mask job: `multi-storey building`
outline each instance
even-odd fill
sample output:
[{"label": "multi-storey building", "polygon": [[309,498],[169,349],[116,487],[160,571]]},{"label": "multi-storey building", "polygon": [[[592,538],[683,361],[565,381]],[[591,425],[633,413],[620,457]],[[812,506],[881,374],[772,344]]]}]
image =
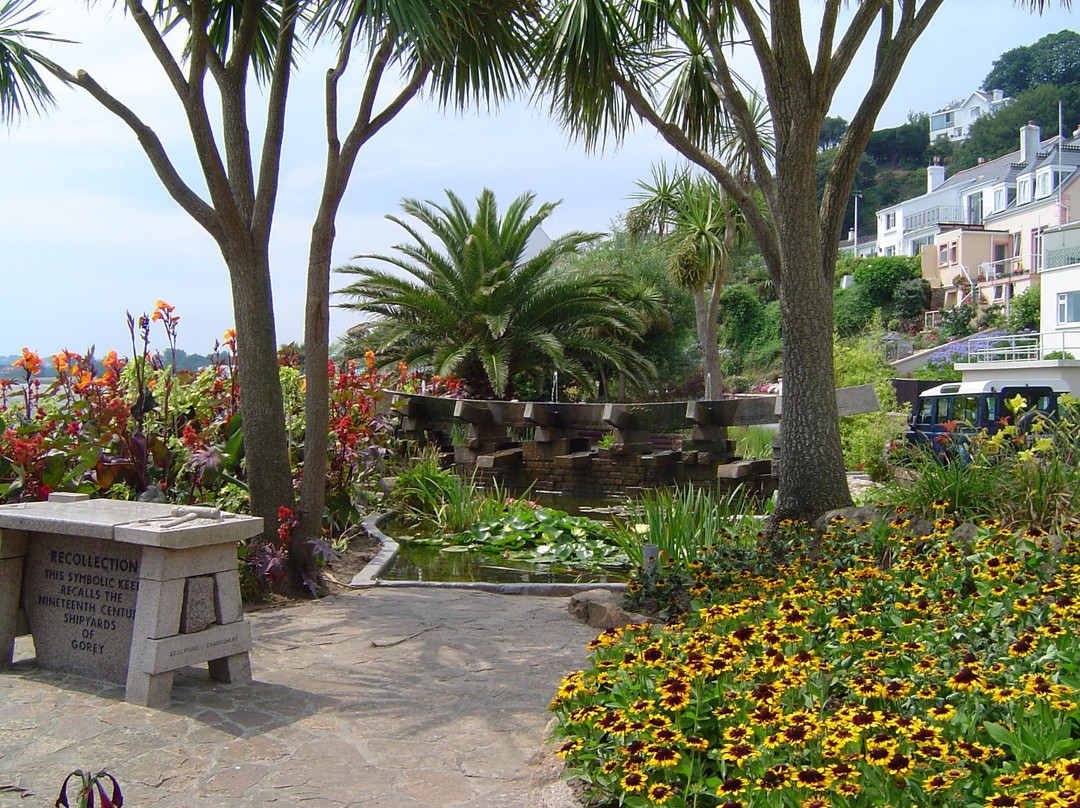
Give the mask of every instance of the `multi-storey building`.
[{"label": "multi-storey building", "polygon": [[964,141],[970,132],[971,125],[981,117],[993,114],[1012,101],[1011,97],[1005,97],[1001,89],[988,92],[976,91],[964,100],[950,105],[931,114],[930,119],[930,142],[940,137],[944,137],[952,141]]}]

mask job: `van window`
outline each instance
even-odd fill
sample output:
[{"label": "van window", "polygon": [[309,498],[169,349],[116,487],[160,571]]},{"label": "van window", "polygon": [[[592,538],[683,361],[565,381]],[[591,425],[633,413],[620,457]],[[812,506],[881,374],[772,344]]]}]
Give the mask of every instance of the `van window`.
[{"label": "van window", "polygon": [[924,424],[933,423],[933,407],[936,399],[932,398],[923,398],[920,402],[919,409],[916,418],[916,422]]},{"label": "van window", "polygon": [[998,413],[998,399],[994,396],[986,396],[986,403],[987,411],[986,420],[990,422],[997,421],[1000,417]]},{"label": "van window", "polygon": [[958,421],[973,425],[978,422],[978,408],[979,400],[978,396],[957,396],[953,398],[953,404],[952,419]]}]

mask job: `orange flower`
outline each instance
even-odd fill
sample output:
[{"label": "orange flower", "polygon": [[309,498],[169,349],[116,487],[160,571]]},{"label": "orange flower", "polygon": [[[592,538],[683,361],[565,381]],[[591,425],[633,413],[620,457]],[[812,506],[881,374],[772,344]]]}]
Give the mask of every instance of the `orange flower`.
[{"label": "orange flower", "polygon": [[14,362],[14,366],[23,367],[26,372],[30,375],[36,375],[40,373],[40,370],[44,363],[36,353],[28,350],[25,346],[22,349],[22,356]]},{"label": "orange flower", "polygon": [[102,364],[106,367],[111,368],[116,366],[118,362],[118,357],[115,351],[110,351],[102,360]]},{"label": "orange flower", "polygon": [[151,319],[154,321],[163,320],[169,321],[171,319],[171,315],[175,307],[160,299],[156,303],[156,307]]},{"label": "orange flower", "polygon": [[69,359],[73,357],[69,352],[64,351],[51,357],[52,363],[58,373],[62,373],[68,371],[70,367]]},{"label": "orange flower", "polygon": [[231,350],[235,351],[236,343],[236,333],[234,329],[228,329],[223,336],[223,344]]}]

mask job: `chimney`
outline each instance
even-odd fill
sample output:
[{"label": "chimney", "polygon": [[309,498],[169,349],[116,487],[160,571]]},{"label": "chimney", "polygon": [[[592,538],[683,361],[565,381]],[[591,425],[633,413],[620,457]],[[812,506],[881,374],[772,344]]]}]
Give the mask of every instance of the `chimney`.
[{"label": "chimney", "polygon": [[944,166],[940,165],[939,160],[935,158],[934,163],[927,168],[927,193],[931,192],[935,190],[944,182],[946,175],[946,171]]},{"label": "chimney", "polygon": [[1024,126],[1020,128],[1020,163],[1031,163],[1036,157],[1041,140],[1041,128],[1032,121],[1030,121]]}]

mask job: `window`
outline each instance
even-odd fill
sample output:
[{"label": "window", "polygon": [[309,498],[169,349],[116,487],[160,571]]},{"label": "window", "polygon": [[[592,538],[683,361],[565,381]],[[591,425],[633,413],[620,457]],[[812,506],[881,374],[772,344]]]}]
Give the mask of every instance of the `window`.
[{"label": "window", "polygon": [[885,229],[894,229],[896,226],[896,212],[885,213]]},{"label": "window", "polygon": [[918,413],[916,417],[916,422],[922,424],[927,424],[934,423],[933,416],[933,410],[936,399],[932,398],[925,398],[921,400]]},{"label": "window", "polygon": [[1025,177],[1018,180],[1018,198],[1017,200],[1018,204],[1024,204],[1030,202],[1032,199],[1032,186],[1030,177]]},{"label": "window", "polygon": [[943,244],[938,246],[938,264],[940,267],[947,266],[949,262],[948,260],[949,248],[947,244]]},{"label": "window", "polygon": [[1060,325],[1076,323],[1080,323],[1080,291],[1072,291],[1057,294],[1057,301],[1058,309],[1057,322]]},{"label": "window", "polygon": [[1031,264],[1030,271],[1035,272],[1040,272],[1043,267],[1043,232],[1045,228],[1031,229]]},{"label": "window", "polygon": [[1038,199],[1049,195],[1053,190],[1052,173],[1049,169],[1038,173],[1036,180],[1036,187],[1035,194]]},{"label": "window", "polygon": [[948,112],[940,113],[931,116],[930,127],[933,130],[941,130],[955,125],[955,113],[952,111]]},{"label": "window", "polygon": [[981,225],[983,221],[983,194],[980,192],[967,196],[967,224],[977,225]]},{"label": "window", "polygon": [[1003,211],[1006,206],[1006,193],[1004,187],[993,190],[993,207],[994,211]]},{"label": "window", "polygon": [[953,400],[953,405],[952,420],[963,422],[966,424],[974,424],[978,422],[978,410],[979,400],[978,396],[956,396]]},{"label": "window", "polygon": [[958,262],[957,249],[957,242],[951,242],[949,245],[949,264],[955,264]]},{"label": "window", "polygon": [[1021,234],[1018,232],[1009,233],[1009,257],[1020,257],[1021,241]]},{"label": "window", "polygon": [[996,285],[994,288],[994,300],[998,301],[1003,298],[1003,293],[1004,289],[1003,285]]}]

